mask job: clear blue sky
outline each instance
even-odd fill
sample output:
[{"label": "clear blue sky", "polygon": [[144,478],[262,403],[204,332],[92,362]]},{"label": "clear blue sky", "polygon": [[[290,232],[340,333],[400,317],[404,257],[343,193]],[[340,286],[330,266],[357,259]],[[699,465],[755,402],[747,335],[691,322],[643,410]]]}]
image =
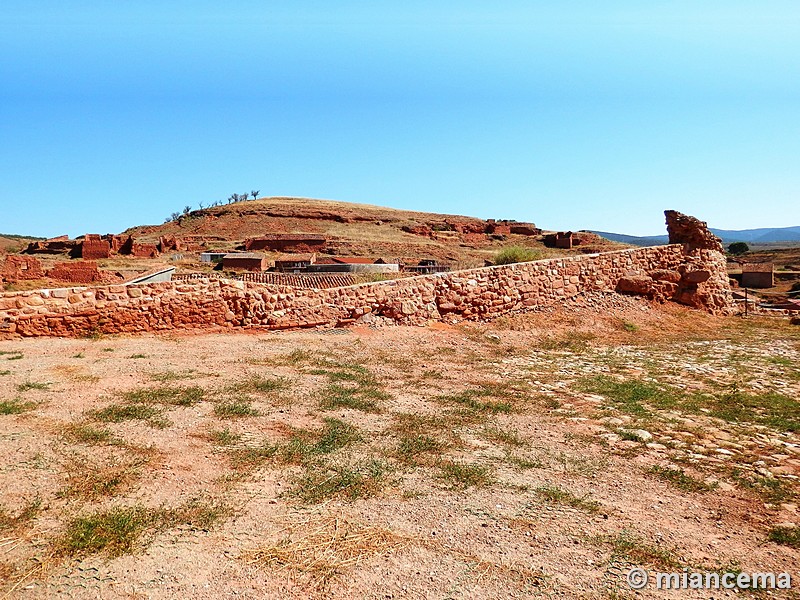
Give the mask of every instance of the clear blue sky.
[{"label": "clear blue sky", "polygon": [[478,216],[529,220],[550,229],[587,228],[646,235],[664,233],[662,209],[675,208],[727,229],[800,225],[800,7],[796,0],[578,1],[416,1],[160,1],[3,0],[0,14],[0,232],[42,235],[118,232],[132,225],[161,222],[172,212],[256,188],[264,195],[307,196]]}]

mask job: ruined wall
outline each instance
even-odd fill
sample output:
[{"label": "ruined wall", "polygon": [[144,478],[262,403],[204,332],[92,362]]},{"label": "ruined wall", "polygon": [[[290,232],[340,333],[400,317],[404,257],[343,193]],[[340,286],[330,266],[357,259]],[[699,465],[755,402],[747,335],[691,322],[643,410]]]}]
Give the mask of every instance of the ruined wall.
[{"label": "ruined wall", "polygon": [[72,262],[62,262],[55,265],[56,266],[47,272],[47,276],[54,280],[73,283],[87,284],[102,281],[102,275],[99,269],[96,261],[81,260]]},{"label": "ruined wall", "polygon": [[102,239],[99,234],[86,234],[81,245],[81,257],[87,260],[93,260],[109,258],[111,249],[111,244],[106,240]]},{"label": "ruined wall", "polygon": [[13,282],[24,280],[34,280],[43,278],[44,274],[41,263],[38,259],[30,256],[7,255],[0,271],[0,282],[4,281]]},{"label": "ruined wall", "polygon": [[669,245],[435,274],[333,289],[298,289],[255,283],[205,279],[144,285],[46,290],[0,295],[0,334],[78,336],[96,332],[111,333],[157,331],[176,328],[229,327],[264,327],[272,329],[342,325],[361,319],[384,318],[400,324],[421,325],[431,320],[486,319],[527,308],[559,304],[570,298],[598,296],[614,292],[624,278],[651,278],[669,272],[680,281],[684,273],[707,271],[709,276],[695,285],[694,291],[676,287],[672,292],[688,295],[677,299],[713,312],[726,311],[731,302],[723,255],[704,248],[687,254],[683,245]]}]

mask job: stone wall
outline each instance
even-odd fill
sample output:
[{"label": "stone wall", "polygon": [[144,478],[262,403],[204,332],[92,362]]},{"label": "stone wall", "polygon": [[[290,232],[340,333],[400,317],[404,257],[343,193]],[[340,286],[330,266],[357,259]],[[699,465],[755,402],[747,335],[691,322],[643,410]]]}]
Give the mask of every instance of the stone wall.
[{"label": "stone wall", "polygon": [[[658,283],[671,283],[674,288],[664,289],[658,299],[673,299],[713,312],[726,312],[732,304],[723,255],[715,250],[677,245],[626,250],[443,273],[330,289],[299,289],[256,283],[209,279],[141,285],[93,287],[0,294],[0,335],[43,336],[81,336],[95,333],[128,333],[188,328],[229,327],[262,327],[272,329],[343,325],[354,322],[380,319],[406,325],[421,325],[433,320],[489,319],[510,312],[561,303],[573,298],[599,296],[617,291],[622,279],[640,278]],[[679,284],[689,274],[702,271],[696,283]]]}]

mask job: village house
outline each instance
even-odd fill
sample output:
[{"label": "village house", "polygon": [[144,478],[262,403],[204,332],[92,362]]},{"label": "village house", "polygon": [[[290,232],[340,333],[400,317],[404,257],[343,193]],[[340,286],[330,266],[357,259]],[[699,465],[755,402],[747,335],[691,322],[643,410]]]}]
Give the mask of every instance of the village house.
[{"label": "village house", "polygon": [[742,287],[749,288],[770,288],[774,286],[774,264],[770,262],[768,263],[742,263]]},{"label": "village house", "polygon": [[239,253],[226,253],[222,259],[222,265],[224,270],[236,270],[256,272],[261,272],[265,270],[267,266],[267,260],[265,256],[257,253],[243,252]]}]

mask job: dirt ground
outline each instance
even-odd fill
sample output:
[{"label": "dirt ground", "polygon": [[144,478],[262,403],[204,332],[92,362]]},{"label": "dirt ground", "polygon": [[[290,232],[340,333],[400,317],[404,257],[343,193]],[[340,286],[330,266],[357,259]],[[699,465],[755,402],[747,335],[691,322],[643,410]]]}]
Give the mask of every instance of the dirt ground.
[{"label": "dirt ground", "polygon": [[[488,324],[315,331],[0,341],[0,598],[718,598],[744,595],[727,590],[666,592],[651,585],[634,594],[625,579],[633,565],[653,571],[790,572],[800,587],[797,485],[799,469],[800,328],[782,319],[716,318],[678,307],[624,298],[615,310],[585,309],[517,315]],[[756,597],[800,597],[792,591],[777,591]]]}]

